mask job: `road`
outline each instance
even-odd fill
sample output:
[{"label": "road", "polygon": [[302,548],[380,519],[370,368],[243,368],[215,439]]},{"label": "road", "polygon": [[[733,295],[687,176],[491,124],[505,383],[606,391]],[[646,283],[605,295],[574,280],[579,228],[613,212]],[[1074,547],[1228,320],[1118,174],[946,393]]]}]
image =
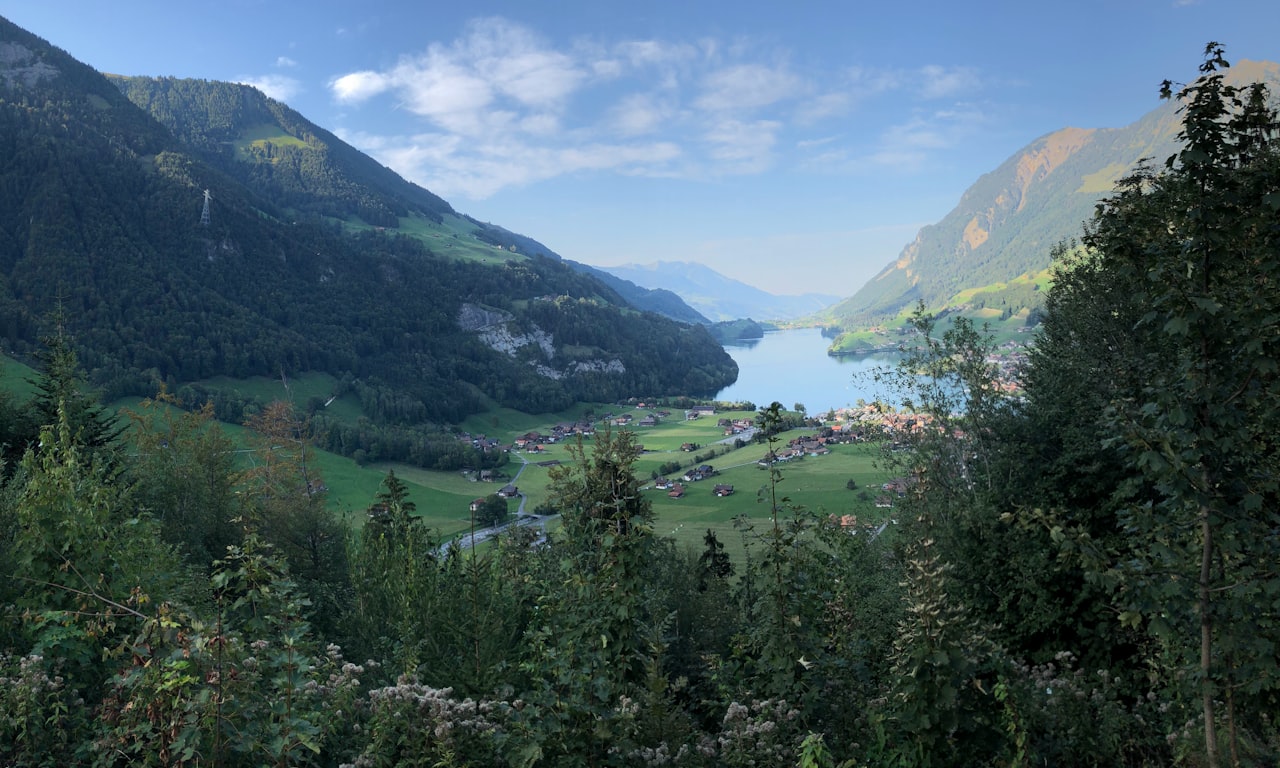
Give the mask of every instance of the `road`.
[{"label": "road", "polygon": [[[477,545],[497,536],[510,529],[518,527],[537,527],[545,537],[546,523],[558,515],[539,516],[525,513],[526,495],[518,492],[519,502],[515,519],[493,526],[476,529],[457,538],[442,543],[438,552],[443,557],[455,542],[461,547],[469,547],[473,549]],[[512,480],[514,486],[529,463],[525,456],[517,453],[513,455],[521,461],[521,466]]]}]

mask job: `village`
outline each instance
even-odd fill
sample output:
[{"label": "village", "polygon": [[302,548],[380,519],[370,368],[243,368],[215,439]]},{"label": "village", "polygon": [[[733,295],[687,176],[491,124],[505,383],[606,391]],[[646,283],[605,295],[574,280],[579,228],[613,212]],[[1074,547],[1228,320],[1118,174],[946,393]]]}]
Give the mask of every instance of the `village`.
[{"label": "village", "polygon": [[[750,485],[752,501],[763,478],[742,472],[805,465],[804,476],[813,476],[835,489],[856,487],[858,503],[851,506],[891,509],[895,499],[905,495],[910,482],[900,477],[859,484],[842,476],[849,459],[835,462],[826,474],[820,464],[843,446],[861,446],[862,463],[868,466],[881,447],[894,445],[901,436],[923,429],[929,420],[919,415],[897,412],[874,403],[830,411],[821,418],[804,418],[803,427],[784,432],[770,445],[760,436],[754,411],[735,410],[727,404],[701,404],[676,409],[640,401],[615,405],[612,409],[508,436],[462,433],[458,437],[483,452],[503,452],[512,459],[503,468],[478,470],[467,476],[475,482],[497,486],[493,492],[473,498],[469,512],[481,511],[490,495],[519,502],[518,515],[531,515],[546,499],[547,471],[568,458],[567,445],[590,442],[599,430],[627,430],[636,434],[636,446],[640,452],[634,468],[644,491],[653,493],[654,505],[667,517],[679,517],[677,509],[695,497],[709,501],[697,503],[701,514],[709,514],[700,504],[728,504],[744,485]],[[855,523],[859,516],[842,510],[836,518]],[[719,509],[751,510],[736,503]]]}]

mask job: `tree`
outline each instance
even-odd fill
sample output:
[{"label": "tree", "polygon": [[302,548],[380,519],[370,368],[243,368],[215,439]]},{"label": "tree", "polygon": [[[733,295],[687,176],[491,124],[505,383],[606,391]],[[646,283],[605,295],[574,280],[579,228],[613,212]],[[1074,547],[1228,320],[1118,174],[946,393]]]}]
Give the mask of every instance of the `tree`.
[{"label": "tree", "polygon": [[[1081,524],[1061,528],[1091,561],[1095,579],[1119,590],[1126,625],[1144,628],[1162,644],[1174,667],[1168,678],[1194,685],[1204,728],[1205,760],[1212,767],[1221,763],[1218,730],[1222,704],[1234,762],[1239,758],[1237,732],[1251,710],[1280,688],[1274,648],[1280,637],[1280,620],[1266,606],[1280,589],[1280,454],[1274,442],[1280,423],[1280,334],[1276,333],[1280,291],[1280,154],[1277,150],[1277,118],[1262,84],[1232,85],[1223,77],[1228,65],[1220,45],[1209,44],[1199,80],[1178,89],[1166,81],[1161,95],[1181,101],[1183,148],[1159,170],[1142,166],[1104,201],[1082,240],[1091,255],[1048,308],[1047,319],[1089,320],[1106,333],[1130,339],[1117,350],[1097,349],[1093,370],[1107,372],[1085,386],[1101,387],[1108,397],[1096,428],[1128,474],[1116,491],[1117,521],[1124,536],[1100,539]],[[1072,354],[1060,334],[1042,354]]]},{"label": "tree", "polygon": [[45,349],[37,355],[43,369],[40,376],[35,382],[34,416],[36,428],[52,426],[58,423],[61,413],[65,417],[72,438],[92,451],[106,450],[115,443],[123,429],[114,416],[104,409],[95,395],[88,391],[72,340],[65,331],[60,306],[55,318],[56,331],[42,339]]},{"label": "tree", "polygon": [[705,591],[710,580],[725,581],[733,574],[733,566],[728,555],[724,550],[724,546],[718,539],[714,531],[708,528],[704,538],[704,550],[698,557],[698,567],[700,588]]},{"label": "tree", "polygon": [[284,557],[292,574],[316,606],[312,622],[324,632],[334,628],[325,622],[335,622],[346,595],[348,574],[345,526],[325,504],[327,489],[314,461],[309,424],[297,416],[291,403],[276,401],[266,406],[246,424],[253,432],[250,468],[241,473],[238,480],[245,488],[246,520]]},{"label": "tree", "polygon": [[194,564],[204,567],[225,554],[227,546],[239,542],[242,529],[233,521],[237,514],[234,484],[234,446],[214,420],[211,404],[195,411],[183,411],[174,397],[162,391],[154,400],[144,401],[139,411],[125,411],[131,427],[130,440],[137,458],[129,464],[128,476],[132,482],[134,497],[140,507],[149,511],[160,524],[166,541],[181,548]]},{"label": "tree", "polygon": [[408,498],[408,487],[395,474],[394,470],[389,470],[375,498],[375,502],[368,512],[368,523],[376,529],[384,526],[392,536],[403,535],[409,527],[420,523],[420,519],[412,515],[416,510],[416,504]]},{"label": "tree", "polygon": [[490,494],[484,498],[475,513],[475,521],[478,526],[489,527],[498,525],[505,521],[509,513],[508,508],[508,500],[498,494]]}]

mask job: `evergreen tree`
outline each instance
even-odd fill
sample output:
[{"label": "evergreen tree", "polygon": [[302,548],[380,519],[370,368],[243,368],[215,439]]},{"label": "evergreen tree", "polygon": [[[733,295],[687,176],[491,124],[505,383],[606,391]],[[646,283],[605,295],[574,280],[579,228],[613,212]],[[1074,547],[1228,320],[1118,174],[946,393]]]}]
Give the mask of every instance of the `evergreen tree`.
[{"label": "evergreen tree", "polygon": [[33,403],[34,419],[38,428],[53,426],[64,417],[73,440],[92,451],[100,451],[112,447],[123,430],[116,417],[101,405],[96,396],[88,390],[72,340],[66,333],[60,308],[55,319],[56,329],[54,333],[43,338],[44,349],[36,355],[43,368],[40,377],[34,382],[36,393]]}]

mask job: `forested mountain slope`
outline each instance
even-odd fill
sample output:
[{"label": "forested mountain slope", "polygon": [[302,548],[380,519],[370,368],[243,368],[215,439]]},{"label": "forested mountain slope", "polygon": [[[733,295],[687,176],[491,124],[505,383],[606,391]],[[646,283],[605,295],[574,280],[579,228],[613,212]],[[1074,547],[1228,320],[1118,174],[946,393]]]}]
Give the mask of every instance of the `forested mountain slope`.
[{"label": "forested mountain slope", "polygon": [[[451,254],[465,252],[472,241],[518,256],[562,257],[539,241],[455,211],[447,202],[423,188],[409,182],[279,102],[244,84],[188,79],[110,76],[124,94],[158,120],[205,160],[285,208],[289,216],[318,215],[349,228],[377,227],[413,236],[438,249],[445,236]],[[684,322],[709,322],[670,292],[651,291],[571,261],[569,266],[600,279],[634,307]]]},{"label": "forested mountain slope", "polygon": [[[1097,201],[1145,157],[1160,165],[1173,153],[1180,122],[1176,104],[1168,102],[1152,110],[1128,127],[1094,129],[1066,128],[1037,139],[1014,154],[998,168],[980,178],[964,194],[955,208],[938,223],[924,227],[894,262],[888,265],[854,295],[825,313],[831,322],[847,330],[874,324],[897,315],[921,301],[937,310],[962,291],[1009,281],[1020,276],[1041,272],[1049,266],[1052,247],[1079,234],[1081,223],[1092,217]],[[1228,76],[1236,83],[1259,81],[1280,82],[1280,68],[1276,64],[1245,61],[1232,68]]]},{"label": "forested mountain slope", "polygon": [[[243,87],[208,84],[193,89],[208,97],[203,119],[178,94],[182,82],[154,81],[150,103],[168,106],[172,131],[131,102],[114,83],[46,42],[0,19],[0,324],[6,349],[22,357],[35,351],[47,315],[59,304],[92,379],[108,396],[154,394],[156,388],[221,375],[236,377],[316,370],[377,390],[375,419],[404,424],[454,421],[494,403],[532,411],[556,409],[578,399],[609,399],[632,393],[710,393],[734,379],[736,366],[705,330],[632,310],[616,292],[552,258],[497,251],[488,264],[448,256],[418,240],[373,227],[343,228],[334,219],[455,216],[446,202],[405,182],[314,127],[239,144],[228,132],[237,124],[301,125],[295,112],[260,98],[246,98]],[[238,162],[236,153],[277,154],[279,162]],[[491,236],[519,243],[533,242],[490,224]],[[201,223],[205,189],[212,195],[209,222]]]}]

